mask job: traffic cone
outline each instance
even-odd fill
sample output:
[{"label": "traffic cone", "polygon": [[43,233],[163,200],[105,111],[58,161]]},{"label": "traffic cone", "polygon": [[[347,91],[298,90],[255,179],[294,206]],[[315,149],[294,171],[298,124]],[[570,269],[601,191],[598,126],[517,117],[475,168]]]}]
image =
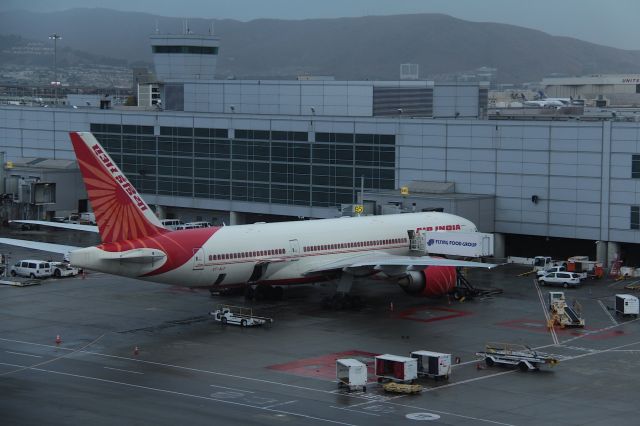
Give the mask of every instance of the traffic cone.
[{"label": "traffic cone", "polygon": [[135,356],[139,355],[139,350],[138,346],[135,346],[133,352],[133,353]]},{"label": "traffic cone", "polygon": [[480,363],[477,363],[476,366],[477,370],[482,370],[483,368]]},{"label": "traffic cone", "polygon": [[62,341],[60,335],[57,335],[55,341],[56,345],[59,345]]}]

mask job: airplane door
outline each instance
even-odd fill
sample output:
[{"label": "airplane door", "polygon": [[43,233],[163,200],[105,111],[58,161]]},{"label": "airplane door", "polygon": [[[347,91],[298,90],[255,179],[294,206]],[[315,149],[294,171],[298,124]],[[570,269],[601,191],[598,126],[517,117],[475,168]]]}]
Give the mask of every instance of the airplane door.
[{"label": "airplane door", "polygon": [[296,239],[291,239],[293,240],[289,240],[291,251],[292,254],[295,255],[299,255],[300,252],[298,240]]},{"label": "airplane door", "polygon": [[201,248],[194,248],[193,251],[193,270],[203,270],[204,268],[204,250]]}]

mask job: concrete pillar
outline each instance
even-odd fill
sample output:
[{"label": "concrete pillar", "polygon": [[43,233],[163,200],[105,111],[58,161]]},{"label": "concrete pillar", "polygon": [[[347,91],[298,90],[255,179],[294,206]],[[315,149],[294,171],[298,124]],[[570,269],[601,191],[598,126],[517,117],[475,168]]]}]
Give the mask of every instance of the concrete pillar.
[{"label": "concrete pillar", "polygon": [[494,233],[494,257],[497,258],[506,258],[505,238],[504,234],[500,233]]},{"label": "concrete pillar", "polygon": [[620,243],[614,242],[609,241],[607,245],[607,267],[610,266],[611,262],[615,260],[620,258]]},{"label": "concrete pillar", "polygon": [[606,241],[597,241],[596,244],[596,262],[598,262],[602,263],[604,267],[608,266],[607,257],[607,245],[608,245]]},{"label": "concrete pillar", "polygon": [[240,225],[245,224],[246,220],[244,213],[234,212],[235,211],[231,211],[229,212],[230,218],[229,225]]}]

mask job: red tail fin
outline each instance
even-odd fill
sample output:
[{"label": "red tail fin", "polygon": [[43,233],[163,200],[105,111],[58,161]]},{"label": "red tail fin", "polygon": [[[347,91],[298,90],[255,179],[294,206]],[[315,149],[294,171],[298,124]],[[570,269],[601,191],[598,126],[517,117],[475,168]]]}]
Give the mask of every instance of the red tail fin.
[{"label": "red tail fin", "polygon": [[94,211],[101,238],[104,243],[135,239],[167,232],[153,212],[141,197],[91,133],[85,132],[71,132],[70,136],[91,204]]}]

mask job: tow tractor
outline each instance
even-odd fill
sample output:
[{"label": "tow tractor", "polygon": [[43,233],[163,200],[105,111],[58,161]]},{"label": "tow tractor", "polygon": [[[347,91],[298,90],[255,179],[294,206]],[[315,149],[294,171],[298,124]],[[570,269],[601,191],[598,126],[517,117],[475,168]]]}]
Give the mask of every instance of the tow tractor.
[{"label": "tow tractor", "polygon": [[516,366],[522,371],[538,371],[541,365],[548,365],[552,367],[559,363],[558,359],[549,354],[536,351],[524,345],[501,343],[488,343],[483,352],[477,352],[476,355],[484,358],[486,365],[490,367],[497,364],[512,366]]},{"label": "tow tractor", "polygon": [[227,305],[218,305],[217,309],[209,314],[214,317],[214,319],[224,325],[231,324],[239,325],[243,327],[257,326],[272,323],[274,319],[258,316],[254,316],[251,308],[247,308]]}]

